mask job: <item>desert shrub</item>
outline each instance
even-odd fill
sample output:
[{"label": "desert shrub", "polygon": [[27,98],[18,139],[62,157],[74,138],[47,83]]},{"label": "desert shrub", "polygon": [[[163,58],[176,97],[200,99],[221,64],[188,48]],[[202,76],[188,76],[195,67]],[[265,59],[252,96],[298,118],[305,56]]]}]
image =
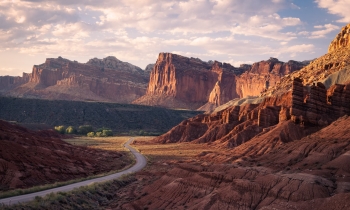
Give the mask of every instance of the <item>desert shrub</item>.
[{"label": "desert shrub", "polygon": [[62,134],[64,134],[66,129],[65,130],[65,126],[61,125],[62,126],[55,126],[54,129],[58,132]]},{"label": "desert shrub", "polygon": [[90,137],[94,137],[95,135],[95,133],[94,132],[91,132],[87,133],[87,136]]},{"label": "desert shrub", "polygon": [[67,127],[66,132],[68,134],[72,134],[76,133],[76,129],[72,126],[68,126],[70,127]]},{"label": "desert shrub", "polygon": [[102,132],[104,130],[110,130],[110,128],[104,127],[100,128],[99,128],[95,131],[98,132]]},{"label": "desert shrub", "polygon": [[102,137],[102,132],[96,132],[95,136],[98,137]]},{"label": "desert shrub", "polygon": [[91,125],[81,125],[83,126],[79,126],[78,131],[79,134],[85,135],[90,132],[93,132],[93,129]]},{"label": "desert shrub", "polygon": [[113,136],[113,131],[111,130],[103,130],[102,132],[102,136]]}]

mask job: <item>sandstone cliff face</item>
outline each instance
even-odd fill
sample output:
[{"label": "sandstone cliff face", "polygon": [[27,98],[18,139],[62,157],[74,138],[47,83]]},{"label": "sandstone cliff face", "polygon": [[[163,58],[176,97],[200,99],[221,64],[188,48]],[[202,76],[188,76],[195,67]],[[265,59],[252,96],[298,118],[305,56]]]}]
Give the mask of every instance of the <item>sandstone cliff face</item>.
[{"label": "sandstone cliff face", "polygon": [[[219,145],[227,147],[235,147],[251,139],[255,136],[259,136],[265,129],[290,120],[297,125],[300,125],[304,131],[309,129],[326,126],[338,118],[346,114],[350,115],[350,89],[349,84],[335,84],[328,89],[322,82],[315,82],[341,70],[349,67],[348,62],[350,58],[349,48],[344,47],[339,49],[311,62],[311,64],[299,71],[296,71],[282,78],[281,83],[267,89],[263,94],[265,98],[262,103],[255,105],[248,105],[233,107],[208,115],[201,116],[182,122],[181,124],[162,136],[158,137],[156,141],[161,142],[186,141],[201,142],[214,142]],[[271,78],[278,73],[290,73],[292,68],[282,68],[283,65],[276,63],[276,59],[270,59],[270,61],[254,64],[250,70],[240,75],[236,86],[239,82],[239,78],[249,77],[253,78],[262,77],[267,75]],[[220,92],[219,82],[214,88],[215,92]],[[189,134],[200,130],[199,137]],[[267,82],[263,77],[259,81]],[[260,84],[257,80],[254,84]],[[254,77],[255,72],[258,77]],[[295,64],[293,61],[289,64]],[[247,84],[253,84],[252,81]]]},{"label": "sandstone cliff face", "polygon": [[240,97],[243,98],[249,96],[258,96],[264,91],[269,88],[274,86],[279,83],[282,77],[300,69],[306,65],[302,63],[294,61],[289,61],[286,63],[281,62],[275,58],[270,58],[269,60],[260,62],[254,63],[249,71],[247,71],[240,76],[237,81],[237,88],[236,90]]},{"label": "sandstone cliff face", "polygon": [[28,82],[12,90],[8,91],[6,95],[24,97],[29,97],[50,99],[79,100],[108,101],[113,102],[128,103],[145,94],[148,82],[148,76],[144,71],[137,67],[110,56],[103,59],[99,59],[95,58],[90,60],[85,64],[80,63],[62,58],[48,58],[44,64],[34,66]]},{"label": "sandstone cliff face", "polygon": [[154,68],[150,76],[150,83],[147,92],[150,95],[154,94],[155,95],[159,94],[163,95],[172,96],[181,100],[187,100],[190,102],[201,102],[205,101],[209,91],[214,85],[216,81],[215,75],[213,72],[209,71],[210,67],[207,63],[194,59],[168,53],[161,53]]},{"label": "sandstone cliff face", "polygon": [[[207,149],[196,156],[184,161],[172,161],[166,169],[160,170],[162,162],[152,171],[143,173],[139,179],[147,179],[147,177],[153,177],[137,195],[138,200],[123,204],[122,209],[132,209],[136,206],[158,209],[164,208],[175,209],[180,209],[187,205],[191,209],[287,209],[291,210],[302,209],[348,209],[350,194],[349,180],[350,171],[348,166],[350,145],[349,140],[350,134],[348,130],[350,117],[343,117],[325,128],[303,138],[305,129],[289,120],[267,129],[250,141],[230,150]],[[282,142],[290,142],[286,144]]]},{"label": "sandstone cliff face", "polygon": [[[350,74],[350,36],[349,32],[350,28],[350,23],[344,27],[330,45],[328,53],[310,62],[311,63],[298,71],[293,72],[283,77],[279,83],[271,87],[262,93],[262,96],[269,96],[275,94],[279,94],[291,90],[294,77],[295,78],[302,78],[302,85],[312,86],[314,83],[321,82],[325,84],[327,88],[335,84],[339,81],[342,83],[346,83],[346,79],[350,81],[349,73]],[[339,74],[340,72],[344,72],[340,75]]]},{"label": "sandstone cliff face", "polygon": [[0,76],[0,93],[17,87],[28,82],[31,76],[31,74],[23,73],[23,75],[22,77],[18,76]]},{"label": "sandstone cliff face", "polygon": [[[275,58],[271,58],[266,61],[257,62],[252,65],[241,65],[238,69],[228,64],[215,61],[204,62],[198,59],[185,57],[169,53],[160,53],[157,61],[150,75],[150,81],[146,95],[133,102],[138,104],[153,105],[157,105],[175,108],[184,108],[195,109],[201,107],[199,106],[214,108],[227,102],[232,99],[250,96],[258,96],[263,91],[279,82],[281,77],[302,68],[305,64],[299,62],[291,61],[284,63],[279,61]],[[201,111],[207,108],[200,108]]]},{"label": "sandstone cliff face", "polygon": [[350,45],[350,23],[342,28],[340,32],[336,37],[331,43],[329,47],[328,52],[329,53],[336,51],[339,49],[344,49],[342,48],[349,47]]},{"label": "sandstone cliff face", "polygon": [[235,90],[237,89],[236,86],[237,75],[241,73],[245,69],[237,69],[230,65],[231,64],[225,64],[227,63],[222,64],[216,61],[215,61],[212,66],[212,71],[217,73],[218,74],[216,83],[209,95],[208,102],[217,106],[218,106],[225,103],[234,98],[238,98],[239,96]]},{"label": "sandstone cliff face", "polygon": [[[302,79],[296,78],[293,82],[293,87],[291,91],[278,96],[266,97],[262,103],[258,104],[248,104],[240,106],[233,106],[221,111],[206,115],[200,115],[184,121],[165,134],[155,139],[155,141],[163,143],[174,142],[192,142],[201,143],[214,142],[214,145],[231,148],[236,147],[250,140],[259,136],[272,126],[272,127],[287,121],[291,122],[302,127],[300,137],[311,131],[314,128],[326,126],[338,118],[346,114],[350,115],[350,92],[349,85],[337,85],[333,86],[327,91],[325,87],[322,83],[315,84],[309,88],[302,85]],[[286,138],[282,137],[284,143]],[[279,135],[277,131],[274,135]]]}]

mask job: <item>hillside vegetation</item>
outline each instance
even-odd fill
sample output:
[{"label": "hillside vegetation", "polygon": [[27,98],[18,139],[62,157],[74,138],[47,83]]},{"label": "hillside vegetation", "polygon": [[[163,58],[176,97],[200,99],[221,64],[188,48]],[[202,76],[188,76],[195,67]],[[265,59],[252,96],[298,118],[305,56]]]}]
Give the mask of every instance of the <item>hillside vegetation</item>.
[{"label": "hillside vegetation", "polygon": [[126,104],[121,104],[98,102],[88,102],[70,101],[50,100],[30,99],[18,98],[0,97],[0,119],[17,122],[24,125],[33,124],[45,124],[52,127],[61,125],[78,127],[82,125],[90,125],[97,129],[103,127],[111,129],[116,133],[135,131],[135,132],[144,131],[154,133],[162,133],[168,130],[185,119],[189,118],[201,113],[197,111],[177,110],[172,110],[163,108]]}]

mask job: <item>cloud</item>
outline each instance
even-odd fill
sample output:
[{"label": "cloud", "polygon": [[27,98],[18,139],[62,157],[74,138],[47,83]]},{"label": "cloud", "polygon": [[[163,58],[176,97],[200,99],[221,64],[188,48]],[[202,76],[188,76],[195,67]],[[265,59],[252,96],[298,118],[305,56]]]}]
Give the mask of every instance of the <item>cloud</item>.
[{"label": "cloud", "polygon": [[308,38],[313,39],[324,38],[326,34],[328,34],[333,31],[336,30],[337,30],[341,27],[331,24],[327,24],[323,25],[319,25],[313,27],[320,30],[311,32],[311,36]]},{"label": "cloud", "polygon": [[0,70],[0,75],[5,75],[18,76],[22,76],[22,73],[20,72],[24,72],[20,69],[14,68],[7,68],[1,67]]},{"label": "cloud", "polygon": [[299,9],[297,10],[302,9],[300,7],[293,3],[291,3],[290,6],[292,9]]},{"label": "cloud", "polygon": [[238,67],[242,64],[252,64],[258,61],[244,60],[243,62],[242,60],[238,61],[239,60],[229,59],[231,60],[226,60],[222,62],[229,63],[233,66],[236,67]]},{"label": "cloud", "polygon": [[323,8],[328,10],[328,13],[340,16],[342,18],[337,21],[339,22],[343,22],[347,23],[350,22],[350,14],[349,10],[350,6],[350,0],[315,0],[315,1],[318,5],[318,7]]},{"label": "cloud", "polygon": [[[298,7],[289,0],[171,0],[164,1],[152,0],[88,0],[0,0],[0,52],[9,49],[25,55],[38,55],[56,57],[60,55],[72,59],[78,57],[87,60],[91,57],[103,57],[111,54],[122,60],[142,66],[154,61],[159,52],[180,52],[184,55],[194,55],[201,58],[226,60],[237,59],[243,61],[250,59],[242,57],[282,55],[284,49],[293,46],[292,42],[299,36],[305,36],[310,34],[297,33],[295,27],[304,24],[299,18],[280,14],[281,9],[298,9]],[[286,52],[290,53],[297,52],[297,48]],[[320,32],[330,28],[319,28]]]}]

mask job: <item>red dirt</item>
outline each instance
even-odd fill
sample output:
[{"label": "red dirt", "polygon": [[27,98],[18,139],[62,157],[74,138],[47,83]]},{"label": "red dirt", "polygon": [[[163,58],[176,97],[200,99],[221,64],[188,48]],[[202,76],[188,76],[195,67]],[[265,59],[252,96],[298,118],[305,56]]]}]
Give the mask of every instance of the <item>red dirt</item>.
[{"label": "red dirt", "polygon": [[[171,162],[165,171],[160,163],[146,172],[142,172],[137,175],[139,181],[137,185],[145,185],[137,191],[133,190],[133,196],[137,197],[135,201],[118,206],[119,209],[251,209],[348,209],[350,205],[350,167],[349,163],[350,139],[349,127],[350,117],[345,116],[319,131],[305,137],[300,140],[295,140],[302,136],[298,131],[298,126],[289,121],[279,124],[263,134],[239,146],[233,150],[225,150],[220,154],[204,152],[191,161],[185,162]],[[255,148],[248,152],[239,154],[239,150],[246,151],[255,143]],[[264,134],[271,137],[265,139]],[[258,141],[262,141],[260,145]]]},{"label": "red dirt", "polygon": [[3,191],[20,188],[25,188],[33,186],[79,178],[87,177],[87,176],[123,168],[127,163],[125,158],[125,154],[76,146],[71,145],[61,140],[61,136],[56,132],[51,130],[45,131],[31,131],[19,126],[0,120],[0,191]]}]

